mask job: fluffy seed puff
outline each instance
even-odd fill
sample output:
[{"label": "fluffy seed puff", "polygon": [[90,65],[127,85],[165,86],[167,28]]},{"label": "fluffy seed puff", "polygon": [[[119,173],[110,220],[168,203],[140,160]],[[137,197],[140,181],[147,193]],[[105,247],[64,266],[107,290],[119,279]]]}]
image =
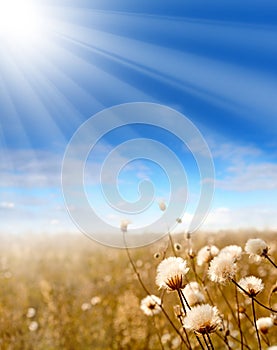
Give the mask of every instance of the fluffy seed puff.
[{"label": "fluffy seed puff", "polygon": [[157,314],[161,312],[161,299],[158,297],[154,295],[148,295],[148,296],[141,300],[140,308],[144,313],[144,314],[148,316],[152,316]]},{"label": "fluffy seed puff", "polygon": [[183,325],[185,328],[195,332],[199,334],[205,334],[215,332],[218,326],[222,324],[222,321],[219,315],[219,311],[218,311],[217,307],[206,304],[202,304],[191,308],[191,310],[188,310],[186,317],[183,320]]},{"label": "fluffy seed puff", "polygon": [[219,249],[214,245],[209,245],[202,247],[199,251],[197,255],[197,262],[198,266],[202,266],[205,264],[210,262],[214,257],[218,255],[219,251]]},{"label": "fluffy seed puff", "polygon": [[170,291],[178,290],[184,288],[187,283],[185,277],[189,270],[186,261],[180,257],[170,257],[165,259],[159,264],[157,268],[156,283],[159,287],[166,289]]},{"label": "fluffy seed puff", "polygon": [[237,271],[237,266],[233,257],[229,254],[223,254],[216,257],[211,261],[210,266],[208,271],[208,275],[211,281],[222,284],[225,284],[235,277],[235,275]]},{"label": "fluffy seed puff", "polygon": [[248,253],[250,257],[254,257],[257,260],[259,260],[261,256],[262,257],[267,255],[269,248],[267,244],[264,240],[258,238],[256,239],[250,239],[246,242],[245,249],[246,253]]},{"label": "fluffy seed puff", "polygon": [[182,291],[183,294],[187,302],[191,307],[204,302],[205,300],[205,298],[202,292],[201,291],[199,284],[196,282],[189,282]]},{"label": "fluffy seed puff", "polygon": [[270,317],[260,317],[256,322],[257,327],[260,332],[264,334],[267,334],[270,328],[273,327],[274,323],[272,318]]},{"label": "fluffy seed puff", "polygon": [[236,261],[240,259],[241,259],[242,252],[242,248],[240,246],[236,245],[230,245],[221,249],[219,255],[230,254],[234,259]]},{"label": "fluffy seed puff", "polygon": [[130,223],[130,221],[125,219],[123,219],[122,221],[121,219],[120,227],[121,231],[125,233],[127,232],[128,226]]},{"label": "fluffy seed puff", "polygon": [[255,297],[258,294],[264,289],[264,285],[261,279],[254,276],[247,276],[249,277],[242,278],[238,283],[238,285],[243,289],[239,289],[240,292],[247,295],[251,297]]}]

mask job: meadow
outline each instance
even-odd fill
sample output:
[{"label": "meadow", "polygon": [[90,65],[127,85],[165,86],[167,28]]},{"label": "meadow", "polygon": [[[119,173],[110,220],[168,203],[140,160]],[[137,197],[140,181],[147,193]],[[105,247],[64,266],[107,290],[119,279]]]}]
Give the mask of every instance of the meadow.
[{"label": "meadow", "polygon": [[[171,242],[167,237],[147,247],[129,250],[109,248],[97,244],[81,234],[72,235],[1,235],[0,260],[0,350],[45,350],[68,349],[76,350],[131,349],[213,349],[259,349],[257,334],[253,321],[251,298],[238,291],[238,287],[231,281],[222,284],[214,282],[209,278],[208,270],[211,260],[198,264],[197,255],[202,247],[215,245],[219,250],[228,245],[239,245],[244,250],[245,244],[249,238],[262,238],[270,247],[268,254],[271,260],[277,262],[277,244],[275,232],[231,232],[203,233],[195,233],[189,241],[182,235],[174,235]],[[165,257],[181,257],[187,261],[186,284],[193,281],[199,282],[199,299],[196,305],[207,303],[217,307],[220,321],[216,321],[216,329],[210,329],[209,338],[188,328],[185,335],[182,324],[189,310],[184,302],[184,310],[177,290],[168,291],[168,288],[159,288],[155,280],[158,266]],[[264,289],[255,297],[262,305],[255,303],[256,318],[265,317],[272,320],[272,324],[266,329],[258,329],[262,349],[277,346],[277,315],[261,305],[277,309],[277,269],[264,257],[256,261],[243,251],[236,261],[237,267],[235,282],[246,276],[253,275],[263,280]],[[149,307],[150,313],[141,308],[141,300],[147,296],[146,290],[160,298],[162,306],[155,304]],[[151,310],[157,310],[157,314],[151,314]]]}]

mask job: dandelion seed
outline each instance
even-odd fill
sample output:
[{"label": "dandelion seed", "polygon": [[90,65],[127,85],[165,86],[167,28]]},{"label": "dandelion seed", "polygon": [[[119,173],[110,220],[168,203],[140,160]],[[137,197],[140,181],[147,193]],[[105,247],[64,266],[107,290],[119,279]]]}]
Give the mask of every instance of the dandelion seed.
[{"label": "dandelion seed", "polygon": [[148,296],[141,300],[141,303],[140,307],[143,312],[148,316],[152,316],[157,314],[161,312],[161,299],[154,295],[148,295]]},{"label": "dandelion seed", "polygon": [[174,245],[174,249],[177,251],[181,251],[182,249],[182,245],[178,243],[175,243]]},{"label": "dandelion seed", "polygon": [[171,339],[171,335],[168,333],[166,333],[161,336],[161,340],[162,344],[167,344]]},{"label": "dandelion seed", "polygon": [[196,282],[189,282],[182,291],[185,298],[188,303],[191,307],[204,302],[205,300],[205,298],[202,292],[201,292],[199,284]]},{"label": "dandelion seed", "polygon": [[154,255],[155,260],[156,259],[159,259],[161,255],[159,252],[156,252]]},{"label": "dandelion seed", "polygon": [[160,201],[159,203],[159,207],[161,211],[165,211],[166,209],[166,205],[164,201]]},{"label": "dandelion seed", "polygon": [[[261,279],[254,276],[249,276],[241,279],[238,283],[239,286],[249,294],[246,295],[253,297],[254,297],[258,294],[264,289],[264,285]],[[245,292],[240,289],[239,290],[240,292],[244,294],[246,294]]]},{"label": "dandelion seed", "polygon": [[33,318],[36,314],[36,309],[32,307],[28,308],[26,315],[27,318]]},{"label": "dandelion seed", "polygon": [[164,288],[170,291],[176,290],[184,288],[186,284],[185,275],[188,273],[189,269],[185,260],[180,257],[170,257],[165,259],[158,265],[157,270],[156,283],[160,288]]},{"label": "dandelion seed", "polygon": [[177,218],[176,221],[178,224],[182,223],[182,219],[181,218]]},{"label": "dandelion seed", "polygon": [[177,336],[173,338],[171,342],[171,349],[177,349],[179,348],[181,344],[181,340],[180,337]]},{"label": "dandelion seed", "polygon": [[210,264],[209,270],[208,271],[208,275],[211,281],[222,284],[224,284],[231,280],[235,275],[237,271],[237,266],[232,256],[228,254],[224,255],[218,256],[213,259]]},{"label": "dandelion seed", "polygon": [[29,331],[33,332],[37,330],[39,326],[38,323],[39,322],[33,321],[29,324]]},{"label": "dandelion seed", "polygon": [[180,305],[174,305],[173,309],[176,317],[179,318],[185,316],[183,309]]},{"label": "dandelion seed", "polygon": [[113,278],[109,275],[105,275],[104,278],[105,283],[106,282],[110,282],[112,279]]},{"label": "dandelion seed", "polygon": [[210,262],[214,257],[218,255],[219,249],[214,245],[207,245],[209,246],[205,246],[200,249],[197,255],[197,262],[198,266],[202,266],[205,264]]},{"label": "dandelion seed", "polygon": [[95,306],[96,305],[100,303],[101,302],[101,298],[98,296],[94,296],[96,297],[92,297],[90,301],[91,305]]},{"label": "dandelion seed", "polygon": [[246,243],[245,247],[245,251],[249,254],[250,257],[254,257],[257,260],[259,260],[259,258],[267,255],[269,248],[267,244],[264,240],[258,238],[256,239],[249,239]]},{"label": "dandelion seed", "polygon": [[267,334],[270,328],[273,327],[274,323],[271,317],[262,317],[258,319],[257,318],[256,324],[259,331],[264,334]]},{"label": "dandelion seed", "polygon": [[125,219],[124,219],[122,220],[121,221],[120,228],[122,232],[126,233],[128,228],[128,226],[130,223],[131,222]]},{"label": "dandelion seed", "polygon": [[91,309],[91,304],[89,303],[83,303],[81,306],[82,311],[89,311],[87,310]]},{"label": "dandelion seed", "polygon": [[136,261],[136,266],[139,268],[143,266],[143,261],[139,259],[139,260]]},{"label": "dandelion seed", "polygon": [[242,248],[240,246],[236,245],[230,245],[225,247],[219,252],[219,256],[225,254],[230,254],[233,258],[236,261],[240,259],[241,259],[242,253]]},{"label": "dandelion seed", "polygon": [[193,331],[199,334],[205,334],[215,332],[216,330],[222,323],[217,307],[206,304],[201,304],[203,305],[198,305],[191,308],[191,310],[188,310],[187,315],[183,320],[183,324],[185,328]]}]

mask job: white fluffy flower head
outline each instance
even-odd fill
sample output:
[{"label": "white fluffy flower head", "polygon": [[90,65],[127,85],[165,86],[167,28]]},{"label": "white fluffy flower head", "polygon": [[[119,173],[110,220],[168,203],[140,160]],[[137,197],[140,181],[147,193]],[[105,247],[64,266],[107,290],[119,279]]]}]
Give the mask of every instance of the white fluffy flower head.
[{"label": "white fluffy flower head", "polygon": [[215,245],[209,245],[202,247],[199,251],[197,255],[197,264],[200,266],[205,265],[203,264],[208,263],[218,254],[219,250]]},{"label": "white fluffy flower head", "polygon": [[182,291],[183,294],[186,299],[186,300],[190,306],[194,306],[198,304],[203,303],[205,300],[205,298],[198,283],[196,282],[189,282]]},{"label": "white fluffy flower head", "polygon": [[272,318],[270,317],[260,317],[256,322],[257,327],[260,332],[264,334],[267,334],[270,328],[273,327],[274,323]]},{"label": "white fluffy flower head", "polygon": [[240,246],[236,245],[230,245],[225,247],[220,251],[219,255],[228,254],[232,256],[235,261],[239,260],[241,258],[242,252],[242,248]]},{"label": "white fluffy flower head", "polygon": [[140,309],[148,316],[152,316],[157,314],[161,312],[161,299],[158,297],[154,295],[148,295],[148,296],[141,300]]},{"label": "white fluffy flower head", "polygon": [[128,226],[130,223],[130,221],[126,219],[122,219],[124,220],[121,220],[120,227],[121,231],[126,233],[128,228]]},{"label": "white fluffy flower head", "polygon": [[203,334],[215,332],[217,328],[222,322],[221,318],[220,318],[218,309],[208,304],[203,304],[190,308],[192,309],[187,312],[187,316],[184,318],[183,323],[184,327],[200,334]]},{"label": "white fluffy flower head", "polygon": [[230,281],[235,275],[237,270],[237,266],[235,262],[234,263],[234,258],[229,254],[223,254],[221,255],[216,257],[211,261],[210,266],[208,271],[208,275],[211,281],[222,284],[224,284]]},{"label": "white fluffy flower head", "polygon": [[167,289],[171,291],[181,289],[185,287],[186,283],[185,276],[189,270],[186,261],[180,257],[170,257],[165,259],[158,265],[157,269],[156,284],[160,287],[158,288],[163,288]]},{"label": "white fluffy flower head", "polygon": [[164,201],[160,201],[159,204],[159,208],[161,211],[165,211],[166,209],[166,205]]},{"label": "white fluffy flower head", "polygon": [[[249,296],[254,297],[258,294],[264,289],[264,285],[261,279],[254,276],[247,276],[249,277],[242,278],[238,283],[241,288],[247,292],[246,294]],[[245,293],[244,294],[246,293],[240,289],[239,289],[241,293]]]},{"label": "white fluffy flower head", "polygon": [[263,256],[267,255],[269,248],[267,244],[264,240],[257,238],[255,239],[249,239],[246,243],[245,247],[245,251],[251,256],[249,257],[254,257],[257,259],[259,259],[259,257],[263,257]]}]

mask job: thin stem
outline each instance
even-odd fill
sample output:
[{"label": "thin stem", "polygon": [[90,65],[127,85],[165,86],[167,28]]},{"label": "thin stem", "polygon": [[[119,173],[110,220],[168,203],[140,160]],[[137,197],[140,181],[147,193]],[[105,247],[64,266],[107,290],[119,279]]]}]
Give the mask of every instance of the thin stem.
[{"label": "thin stem", "polygon": [[210,347],[208,342],[205,337],[205,334],[202,334],[203,339],[208,350],[209,350]]},{"label": "thin stem", "polygon": [[241,350],[243,350],[243,335],[241,327],[240,316],[239,308],[238,293],[236,286],[234,286],[235,288],[235,295],[237,310],[237,321],[240,334],[241,344]]},{"label": "thin stem", "polygon": [[252,303],[250,304],[252,304],[252,308],[253,316],[254,324],[257,336],[258,343],[259,349],[260,350],[262,350],[261,345],[261,343],[259,333],[256,322],[256,318],[255,307],[253,298],[251,298]]},{"label": "thin stem", "polygon": [[171,247],[173,253],[176,258],[177,256],[174,246],[174,243],[170,232],[169,231],[168,229],[168,234]]},{"label": "thin stem", "polygon": [[[186,313],[186,311],[184,302],[184,300],[189,310],[191,310],[191,308],[188,303],[181,289],[179,289],[177,290],[180,301],[181,301],[182,307],[185,313]],[[205,350],[202,343],[201,342],[201,341],[197,334],[195,333],[196,338],[199,344],[203,350]]]},{"label": "thin stem", "polygon": [[189,337],[186,330],[184,326],[183,327],[182,317],[183,316],[179,315],[177,317],[182,327],[182,328],[184,331],[187,341],[188,342],[184,344],[190,349],[188,350],[192,350],[192,348],[190,342]]},{"label": "thin stem", "polygon": [[162,350],[164,350],[164,347],[162,342],[160,333],[155,321],[155,317],[152,317],[154,327],[156,331],[156,333],[158,337],[159,342]]},{"label": "thin stem", "polygon": [[[177,290],[180,301],[184,312],[186,315],[186,309],[184,303],[184,301],[182,297],[182,293],[180,289]],[[189,338],[185,328],[184,326],[183,328],[190,348],[191,350],[191,346]],[[183,327],[183,324],[183,323],[181,319],[180,320]]]},{"label": "thin stem", "polygon": [[211,349],[214,350],[214,347],[210,336],[209,333],[206,333],[207,337],[208,338]]},{"label": "thin stem", "polygon": [[181,296],[184,300],[186,304],[188,309],[191,310],[191,308],[185,296],[182,291],[182,290],[177,291],[180,292]]},{"label": "thin stem", "polygon": [[228,342],[228,339],[226,333],[225,336],[223,336],[217,332],[215,334],[225,343],[228,349],[229,350],[231,350],[231,348]]},{"label": "thin stem", "polygon": [[264,255],[267,260],[276,268],[277,268],[277,266],[273,260],[266,254],[267,255]]},{"label": "thin stem", "polygon": [[235,321],[237,321],[237,319],[232,307],[229,302],[224,293],[220,285],[219,286],[219,290],[221,294],[221,296],[222,296],[230,311]]}]

